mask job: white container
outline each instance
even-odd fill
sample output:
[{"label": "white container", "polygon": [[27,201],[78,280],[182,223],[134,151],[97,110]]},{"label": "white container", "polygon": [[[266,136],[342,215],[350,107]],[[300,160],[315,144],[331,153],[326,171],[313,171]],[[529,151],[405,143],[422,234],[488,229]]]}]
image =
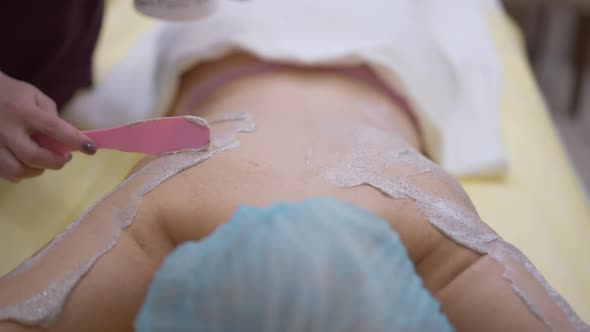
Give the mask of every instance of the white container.
[{"label": "white container", "polygon": [[139,12],[152,17],[167,20],[192,20],[206,17],[213,13],[217,7],[217,0],[134,0],[135,7]]}]

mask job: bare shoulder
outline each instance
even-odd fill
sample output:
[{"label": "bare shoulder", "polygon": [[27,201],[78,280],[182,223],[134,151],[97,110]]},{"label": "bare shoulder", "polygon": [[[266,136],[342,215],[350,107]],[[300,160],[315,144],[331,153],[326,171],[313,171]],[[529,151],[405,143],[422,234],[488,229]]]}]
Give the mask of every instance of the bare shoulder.
[{"label": "bare shoulder", "polygon": [[[12,321],[0,321],[0,331],[132,331],[134,318],[142,303],[152,277],[163,258],[172,248],[158,229],[158,215],[156,206],[149,197],[145,197],[135,215],[133,223],[126,229],[110,233],[113,229],[100,227],[112,221],[114,211],[99,204],[88,215],[86,219],[55,245],[27,272],[13,278],[14,285],[0,285],[2,295],[25,293],[25,290],[40,288],[41,292],[46,287],[60,281],[61,275],[70,275],[80,272],[81,276],[67,294],[63,308],[53,307],[48,309],[58,314],[57,318],[48,329],[39,327],[21,325]],[[102,254],[96,248],[105,248],[105,243],[95,242],[103,237],[115,239],[114,245],[107,251]],[[46,302],[28,306],[27,310],[45,309]],[[91,263],[90,268],[83,272],[77,262]],[[15,297],[17,303],[22,303],[26,298]],[[116,196],[111,199],[122,199]],[[14,287],[14,292],[9,291]]]}]

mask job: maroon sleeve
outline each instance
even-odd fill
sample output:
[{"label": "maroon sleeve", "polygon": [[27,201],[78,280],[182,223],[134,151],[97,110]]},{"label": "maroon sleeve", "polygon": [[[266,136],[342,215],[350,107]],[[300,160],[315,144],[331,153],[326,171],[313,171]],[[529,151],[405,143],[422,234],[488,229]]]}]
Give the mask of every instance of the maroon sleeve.
[{"label": "maroon sleeve", "polygon": [[105,0],[17,0],[15,1],[2,1],[0,5],[0,71],[10,76],[33,84],[54,100],[60,109],[71,98],[77,89],[92,84],[92,56],[101,26]]}]

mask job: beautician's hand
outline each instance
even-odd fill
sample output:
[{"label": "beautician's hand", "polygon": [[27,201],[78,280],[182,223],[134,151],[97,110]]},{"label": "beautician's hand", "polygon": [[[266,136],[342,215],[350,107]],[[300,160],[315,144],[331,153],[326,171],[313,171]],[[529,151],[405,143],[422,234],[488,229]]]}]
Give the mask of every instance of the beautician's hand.
[{"label": "beautician's hand", "polygon": [[71,154],[63,155],[40,147],[30,136],[36,134],[43,134],[85,153],[92,154],[96,151],[96,146],[91,140],[71,125],[61,119],[58,115],[55,103],[38,89],[28,83],[16,80],[0,72],[0,178],[15,182],[23,178],[38,176],[46,169],[60,169],[71,158]]}]

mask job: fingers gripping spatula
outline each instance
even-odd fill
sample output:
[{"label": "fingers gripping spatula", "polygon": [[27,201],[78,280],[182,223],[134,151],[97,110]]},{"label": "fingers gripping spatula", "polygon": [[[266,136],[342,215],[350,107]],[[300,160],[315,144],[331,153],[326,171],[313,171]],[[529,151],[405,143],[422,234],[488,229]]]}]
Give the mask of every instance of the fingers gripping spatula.
[{"label": "fingers gripping spatula", "polygon": [[[84,131],[82,132],[93,140],[99,149],[109,149],[148,154],[159,154],[185,150],[206,148],[210,140],[210,127],[204,119],[194,116],[179,116],[159,118],[136,122],[121,126],[103,129]],[[64,154],[73,151],[74,149],[47,136],[37,136],[33,137],[39,145],[55,152]]]}]

